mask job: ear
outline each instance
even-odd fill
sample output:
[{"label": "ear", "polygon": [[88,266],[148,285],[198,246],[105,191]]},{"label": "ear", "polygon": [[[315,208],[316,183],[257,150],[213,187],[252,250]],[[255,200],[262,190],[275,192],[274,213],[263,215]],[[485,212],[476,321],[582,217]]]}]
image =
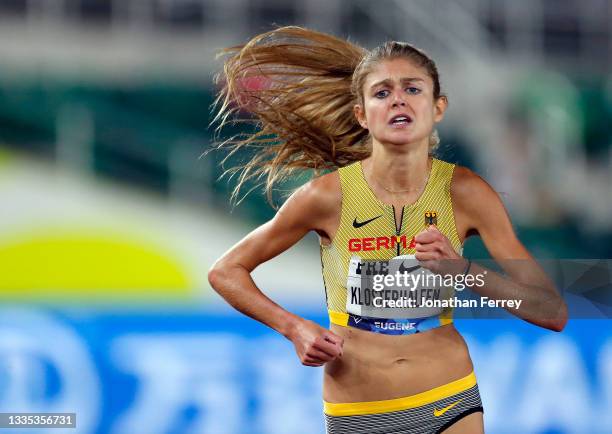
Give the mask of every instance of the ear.
[{"label": "ear", "polygon": [[362,128],[367,129],[368,129],[367,122],[367,120],[365,116],[365,112],[362,105],[358,104],[355,104],[353,108],[354,114],[358,122],[361,126]]},{"label": "ear", "polygon": [[446,96],[442,95],[436,101],[434,107],[434,121],[437,123],[441,121],[444,117],[445,112],[448,106],[448,100]]}]

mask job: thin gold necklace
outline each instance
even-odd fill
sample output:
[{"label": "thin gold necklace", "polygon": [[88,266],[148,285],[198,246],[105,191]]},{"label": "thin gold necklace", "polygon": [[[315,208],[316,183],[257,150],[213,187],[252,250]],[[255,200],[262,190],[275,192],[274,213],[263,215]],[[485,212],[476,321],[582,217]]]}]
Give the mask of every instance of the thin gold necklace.
[{"label": "thin gold necklace", "polygon": [[392,190],[386,187],[377,180],[375,180],[379,186],[380,186],[386,191],[392,194],[403,193],[417,191],[419,192],[424,189],[427,184],[430,175],[430,171],[428,171],[427,175],[423,184],[417,189],[418,188],[414,188],[399,190]]}]

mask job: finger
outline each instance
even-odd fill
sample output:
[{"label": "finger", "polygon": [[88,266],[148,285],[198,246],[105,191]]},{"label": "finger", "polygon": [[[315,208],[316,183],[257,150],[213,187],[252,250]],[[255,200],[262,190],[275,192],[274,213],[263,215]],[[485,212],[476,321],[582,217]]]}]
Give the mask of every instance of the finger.
[{"label": "finger", "polygon": [[335,359],[338,356],[332,356],[326,353],[315,348],[310,348],[307,352],[305,356],[309,359],[320,361],[324,363]]},{"label": "finger", "polygon": [[328,341],[322,338],[317,338],[314,343],[312,347],[327,354],[332,357],[337,357],[341,352],[341,347],[337,344]]},{"label": "finger", "polygon": [[446,239],[445,235],[434,225],[429,225],[422,233],[421,238],[420,236],[418,240],[415,236],[415,241],[420,241],[421,239],[426,240],[423,242],[434,242],[438,240],[442,241]]},{"label": "finger", "polygon": [[302,365],[312,367],[319,367],[323,365],[324,363],[325,362],[311,360],[309,359],[304,359],[306,360],[302,361]]},{"label": "finger", "polygon": [[324,339],[317,339],[313,345],[313,347],[326,353],[334,357],[336,357],[342,353],[342,347],[338,344],[330,342]]},{"label": "finger", "polygon": [[330,332],[329,334],[324,336],[324,338],[326,341],[331,343],[337,347],[339,351],[339,356],[340,358],[343,354],[343,350],[344,338],[341,337]]},{"label": "finger", "polygon": [[431,242],[442,241],[442,242],[447,238],[440,231],[435,228],[431,230],[428,230],[427,235],[431,238]]},{"label": "finger", "polygon": [[415,242],[420,243],[428,243],[433,242],[436,238],[436,232],[425,230],[415,236]]},{"label": "finger", "polygon": [[329,331],[324,334],[324,337],[326,340],[336,344],[342,347],[344,340],[343,338]]},{"label": "finger", "polygon": [[427,268],[422,262],[438,260],[438,254],[435,252],[420,252],[415,254],[415,258],[421,263],[421,265]]},{"label": "finger", "polygon": [[300,358],[302,361],[302,363],[307,363],[320,366],[328,361],[326,357],[328,356],[326,356],[322,358],[315,356],[313,352],[309,350],[309,351],[305,352]]},{"label": "finger", "polygon": [[439,247],[438,243],[416,243],[415,248],[416,252],[431,252],[438,251],[440,247]]},{"label": "finger", "polygon": [[426,234],[428,232],[427,227],[423,229],[414,236],[417,237],[422,234]]}]

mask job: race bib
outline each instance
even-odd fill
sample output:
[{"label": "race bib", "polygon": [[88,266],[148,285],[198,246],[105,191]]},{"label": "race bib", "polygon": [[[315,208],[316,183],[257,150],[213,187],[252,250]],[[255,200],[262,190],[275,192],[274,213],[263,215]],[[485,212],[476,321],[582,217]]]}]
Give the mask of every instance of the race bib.
[{"label": "race bib", "polygon": [[424,318],[439,315],[444,310],[439,301],[451,298],[454,292],[452,286],[445,285],[441,276],[433,273],[420,265],[414,255],[401,255],[385,261],[377,260],[364,260],[354,255],[350,261],[346,287],[347,291],[347,300],[346,307],[347,313],[364,317],[389,319],[408,318]]}]

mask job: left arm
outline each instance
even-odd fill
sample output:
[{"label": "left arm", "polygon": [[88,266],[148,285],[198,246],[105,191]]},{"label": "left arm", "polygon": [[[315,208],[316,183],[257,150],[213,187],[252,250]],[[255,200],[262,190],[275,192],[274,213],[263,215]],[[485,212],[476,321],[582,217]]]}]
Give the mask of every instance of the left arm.
[{"label": "left arm", "polygon": [[[506,278],[488,269],[484,286],[472,288],[482,295],[494,299],[519,299],[523,301],[520,308],[508,310],[513,314],[533,324],[560,332],[567,322],[567,308],[552,282],[516,236],[509,217],[499,196],[483,179],[466,168],[456,166],[451,187],[451,193],[456,223],[460,236],[475,233],[479,234],[492,257],[497,261],[511,279]],[[452,247],[449,240],[433,226],[416,236],[416,258],[424,263],[425,268],[435,269],[438,261],[445,259],[461,259]],[[482,274],[486,269],[474,262],[470,268],[470,275]],[[459,273],[463,272],[468,261],[463,260],[463,267]]]}]

